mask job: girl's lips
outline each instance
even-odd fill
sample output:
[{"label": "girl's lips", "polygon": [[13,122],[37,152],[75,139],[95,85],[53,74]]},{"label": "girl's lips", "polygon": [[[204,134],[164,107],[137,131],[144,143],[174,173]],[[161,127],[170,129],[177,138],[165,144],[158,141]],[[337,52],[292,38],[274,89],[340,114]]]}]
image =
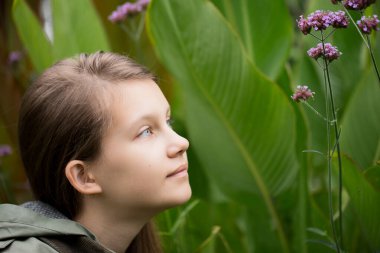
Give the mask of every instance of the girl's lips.
[{"label": "girl's lips", "polygon": [[187,162],[186,164],[184,164],[180,166],[174,171],[168,174],[167,177],[167,178],[172,177],[181,177],[187,175],[188,166]]}]

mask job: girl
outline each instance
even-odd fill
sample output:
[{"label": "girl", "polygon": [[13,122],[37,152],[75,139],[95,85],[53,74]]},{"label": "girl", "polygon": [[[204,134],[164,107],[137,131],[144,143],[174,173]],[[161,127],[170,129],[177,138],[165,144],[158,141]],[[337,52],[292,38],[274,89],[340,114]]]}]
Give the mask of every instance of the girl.
[{"label": "girl", "polygon": [[20,206],[5,204],[0,206],[0,252],[161,252],[157,237],[150,221],[156,214],[166,209],[186,202],[192,196],[187,172],[188,166],[186,152],[189,146],[189,142],[174,132],[170,125],[170,107],[151,73],[125,56],[112,53],[99,52],[90,55],[82,54],[78,57],[60,61],[47,70],[30,86],[23,99],[19,123],[19,140],[20,152],[31,187],[37,201],[27,203]]}]

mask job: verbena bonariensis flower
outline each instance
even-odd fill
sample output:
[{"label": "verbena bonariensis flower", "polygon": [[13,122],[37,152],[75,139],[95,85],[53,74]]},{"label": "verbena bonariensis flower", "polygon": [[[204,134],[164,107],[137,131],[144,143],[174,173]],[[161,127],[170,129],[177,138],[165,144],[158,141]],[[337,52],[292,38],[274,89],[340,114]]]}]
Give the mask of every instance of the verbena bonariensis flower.
[{"label": "verbena bonariensis flower", "polygon": [[0,158],[11,154],[12,152],[12,150],[10,146],[6,145],[0,145]]},{"label": "verbena bonariensis flower", "polygon": [[347,17],[343,11],[331,12],[333,11],[325,11],[317,10],[309,15],[306,19],[301,15],[299,20],[297,20],[298,26],[302,33],[306,35],[310,33],[311,29],[313,29],[316,31],[324,30],[331,26],[335,28],[346,28],[349,22]]},{"label": "verbena bonariensis flower", "polygon": [[331,22],[330,11],[325,11],[317,10],[309,15],[307,19],[309,24],[313,29],[317,31],[320,30],[324,30],[331,25]]},{"label": "verbena bonariensis flower", "polygon": [[356,10],[362,10],[366,8],[372,4],[376,2],[376,0],[346,0],[344,1],[344,5],[347,9]]},{"label": "verbena bonariensis flower", "polygon": [[325,58],[330,62],[334,60],[339,58],[339,57],[342,53],[338,51],[337,47],[332,46],[330,43],[325,43],[324,48],[322,43],[319,43],[316,47],[309,49],[307,52],[310,57],[315,59],[316,60],[321,57]]},{"label": "verbena bonariensis flower", "polygon": [[309,86],[302,86],[298,85],[296,90],[294,94],[291,97],[294,101],[299,102],[302,100],[305,101],[309,99],[314,97],[315,92],[314,92],[307,87]]},{"label": "verbena bonariensis flower", "polygon": [[373,15],[371,18],[370,16],[368,17],[362,16],[362,18],[356,22],[361,31],[366,34],[370,34],[372,30],[374,31],[378,31],[379,29],[379,27],[377,26],[380,22],[377,15]]},{"label": "verbena bonariensis flower", "polygon": [[126,19],[128,16],[132,16],[140,13],[146,9],[150,1],[151,0],[139,0],[134,3],[128,2],[127,2],[122,5],[118,6],[116,10],[112,12],[110,16],[108,18],[111,22],[115,23],[120,22]]},{"label": "verbena bonariensis flower", "polygon": [[348,25],[349,24],[347,16],[346,16],[344,11],[338,11],[334,12],[330,12],[329,14],[330,18],[331,26],[335,28],[346,28]]},{"label": "verbena bonariensis flower", "polygon": [[311,25],[310,27],[308,20],[303,17],[303,15],[301,15],[299,20],[297,20],[299,29],[300,29],[302,33],[306,35],[310,33],[311,29]]},{"label": "verbena bonariensis flower", "polygon": [[8,56],[8,64],[15,64],[19,62],[22,58],[23,55],[21,51],[11,51]]}]

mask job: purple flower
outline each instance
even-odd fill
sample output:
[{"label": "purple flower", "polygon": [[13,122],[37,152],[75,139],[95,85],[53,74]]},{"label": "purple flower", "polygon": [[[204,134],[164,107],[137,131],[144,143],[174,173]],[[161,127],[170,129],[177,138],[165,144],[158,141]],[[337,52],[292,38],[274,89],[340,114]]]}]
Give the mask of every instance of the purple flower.
[{"label": "purple flower", "polygon": [[309,24],[313,29],[317,31],[320,30],[324,30],[331,25],[330,11],[325,11],[317,10],[309,15],[307,19]]},{"label": "purple flower", "polygon": [[301,15],[299,20],[297,20],[298,26],[302,33],[306,35],[310,33],[311,29],[313,29],[316,31],[324,30],[331,26],[335,28],[346,28],[349,22],[347,17],[343,11],[339,11],[335,12],[318,10],[309,15],[306,19]]},{"label": "purple flower", "polygon": [[316,92],[312,92],[308,87],[309,86],[302,86],[298,85],[297,88],[295,92],[291,97],[295,102],[300,102],[301,100],[305,101],[310,98],[313,98],[315,93]]},{"label": "purple flower", "polygon": [[11,154],[12,152],[12,150],[10,146],[8,145],[0,145],[0,158]]},{"label": "purple flower", "polygon": [[310,33],[311,29],[311,25],[310,27],[308,20],[303,17],[303,15],[301,15],[299,20],[297,20],[298,26],[302,33],[306,35]]},{"label": "purple flower", "polygon": [[18,63],[22,58],[23,55],[21,51],[11,51],[8,56],[8,64],[10,64],[10,65]]},{"label": "purple flower", "polygon": [[345,28],[348,26],[349,22],[347,16],[346,16],[344,11],[337,11],[335,12],[330,12],[329,15],[330,16],[330,20],[332,27],[337,28]]},{"label": "purple flower", "polygon": [[127,2],[122,5],[118,6],[116,10],[112,12],[110,16],[108,18],[111,22],[115,23],[120,22],[124,20],[129,16],[133,16],[138,14],[145,10],[150,2],[150,0],[139,0],[134,3],[128,2]]},{"label": "purple flower", "polygon": [[356,22],[361,31],[365,34],[370,34],[372,30],[377,31],[379,30],[379,27],[377,26],[380,22],[376,14],[371,17],[370,16],[368,17],[362,16],[362,18]]},{"label": "purple flower", "polygon": [[366,8],[372,4],[376,2],[376,0],[347,0],[344,2],[344,6],[348,9],[355,10],[362,10]]},{"label": "purple flower", "polygon": [[309,49],[307,52],[310,57],[315,59],[316,60],[321,57],[325,58],[330,62],[334,60],[339,58],[339,57],[342,53],[338,51],[337,47],[332,46],[330,43],[325,43],[324,48],[322,43],[318,43],[317,47]]}]

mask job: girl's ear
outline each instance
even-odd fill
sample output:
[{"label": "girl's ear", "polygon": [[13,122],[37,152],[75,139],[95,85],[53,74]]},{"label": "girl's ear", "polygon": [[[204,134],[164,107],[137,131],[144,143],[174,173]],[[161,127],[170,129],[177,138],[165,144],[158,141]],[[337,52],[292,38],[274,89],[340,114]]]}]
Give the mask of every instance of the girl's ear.
[{"label": "girl's ear", "polygon": [[71,160],[67,165],[65,169],[65,174],[71,185],[79,192],[83,194],[89,195],[92,194],[97,194],[102,192],[102,190],[100,186],[96,181],[95,177],[94,176],[89,170],[87,165],[83,162],[79,160]]}]

